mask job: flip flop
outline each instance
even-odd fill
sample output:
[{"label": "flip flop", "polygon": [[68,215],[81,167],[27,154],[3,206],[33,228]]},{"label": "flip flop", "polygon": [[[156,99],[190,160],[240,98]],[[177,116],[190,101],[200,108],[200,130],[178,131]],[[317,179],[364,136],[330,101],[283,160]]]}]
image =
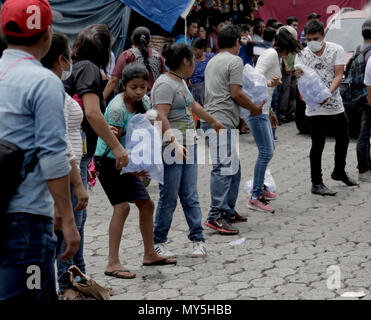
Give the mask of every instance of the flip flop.
[{"label": "flip flop", "polygon": [[169,262],[170,258],[167,258],[157,261],[149,263],[143,263],[143,266],[154,266],[171,265],[176,265],[177,263],[177,261],[176,260],[172,262]]},{"label": "flip flop", "polygon": [[132,276],[124,276],[119,274],[122,273],[132,273],[128,270],[124,270],[120,269],[122,270],[115,270],[111,272],[105,271],[104,273],[105,275],[117,278],[127,279],[131,279],[136,278],[136,275]]}]

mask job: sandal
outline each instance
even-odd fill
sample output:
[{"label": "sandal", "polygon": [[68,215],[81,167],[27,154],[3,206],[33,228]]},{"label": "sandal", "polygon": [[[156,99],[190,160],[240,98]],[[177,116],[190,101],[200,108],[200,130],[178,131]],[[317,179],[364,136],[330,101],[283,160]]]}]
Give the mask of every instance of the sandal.
[{"label": "sandal", "polygon": [[116,277],[114,278],[131,279],[136,278],[136,274],[128,276],[124,276],[119,274],[122,273],[132,273],[128,270],[121,269],[119,270],[115,270],[111,272],[106,271],[103,273],[107,276]]}]

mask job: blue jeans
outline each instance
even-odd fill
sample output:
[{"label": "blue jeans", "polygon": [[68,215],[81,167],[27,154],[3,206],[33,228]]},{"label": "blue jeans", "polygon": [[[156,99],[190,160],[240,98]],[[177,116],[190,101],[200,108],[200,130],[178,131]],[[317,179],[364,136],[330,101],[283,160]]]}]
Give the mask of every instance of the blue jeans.
[{"label": "blue jeans", "polygon": [[[207,139],[213,162],[213,169],[211,173],[210,185],[211,199],[211,208],[208,217],[208,221],[213,221],[219,218],[224,211],[229,217],[235,213],[235,207],[238,197],[239,189],[241,178],[241,171],[240,162],[236,152],[232,146],[234,146],[238,143],[232,141],[232,130],[234,129],[231,125],[223,124],[227,129],[227,134],[222,140],[221,136],[216,136],[213,131],[209,132],[214,136],[214,140],[209,137]],[[207,123],[202,123],[201,127],[206,134],[212,127]],[[237,138],[239,136],[237,131],[236,136]],[[224,152],[219,150],[224,149]]]},{"label": "blue jeans", "polygon": [[266,170],[268,165],[274,154],[274,143],[272,130],[270,121],[269,116],[265,114],[259,115],[254,117],[250,116],[248,120],[248,124],[252,132],[257,146],[259,151],[258,159],[255,165],[254,176],[254,181],[252,199],[255,200],[262,196],[264,187],[264,179]]},{"label": "blue jeans", "polygon": [[198,166],[197,163],[197,145],[187,147],[190,159],[195,159],[194,164],[173,164],[169,165],[164,162],[164,185],[159,184],[160,192],[160,197],[156,213],[154,228],[154,244],[167,242],[167,237],[172,221],[174,212],[177,206],[177,200],[179,196],[190,232],[188,238],[192,241],[206,241],[203,235],[202,220],[202,214],[198,198],[197,183]]},{"label": "blue jeans", "polygon": [[[70,266],[75,265],[85,274],[85,264],[83,255],[84,239],[84,227],[86,220],[87,216],[87,212],[86,208],[80,211],[74,211],[75,222],[81,238],[79,250],[74,257],[66,262],[62,262],[60,258],[61,254],[66,250],[66,245],[64,239],[61,246],[60,253],[57,260],[58,275],[59,293],[63,294],[65,290],[73,288],[68,270]],[[92,158],[82,158],[80,165],[80,173],[84,187],[87,189],[87,180],[88,166]],[[78,200],[74,194],[73,186],[71,184],[71,196],[72,204],[73,208],[77,206]]]},{"label": "blue jeans", "polygon": [[54,226],[53,219],[43,216],[25,213],[11,213],[1,218],[0,225],[0,300],[25,300],[32,301],[36,300],[49,301],[53,301],[58,299],[56,294],[54,265],[55,261],[55,257],[56,237],[54,233]]}]

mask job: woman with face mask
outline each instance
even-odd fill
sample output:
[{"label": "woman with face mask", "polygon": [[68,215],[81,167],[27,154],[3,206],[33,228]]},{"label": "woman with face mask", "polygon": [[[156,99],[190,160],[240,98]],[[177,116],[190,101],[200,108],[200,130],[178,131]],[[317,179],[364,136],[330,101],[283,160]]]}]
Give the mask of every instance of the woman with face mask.
[{"label": "woman with face mask", "polygon": [[[80,299],[82,297],[78,291],[73,289],[69,279],[68,267],[73,264],[77,266],[84,272],[85,267],[83,255],[83,221],[81,211],[88,205],[88,194],[84,187],[80,173],[80,163],[83,151],[83,144],[81,134],[81,125],[83,118],[83,112],[79,104],[66,93],[64,110],[66,125],[67,154],[69,158],[72,169],[70,173],[71,187],[71,199],[74,210],[75,221],[81,237],[80,248],[76,255],[70,260],[66,262],[62,262],[58,253],[57,247],[58,262],[58,277],[60,292],[65,299]],[[72,63],[68,38],[63,34],[54,32],[53,36],[52,43],[48,53],[41,62],[44,66],[52,71],[63,81],[68,79],[72,72]],[[59,223],[58,213],[55,209],[55,227],[59,242],[62,247],[65,247],[63,237]],[[59,252],[64,252],[63,248]]]}]

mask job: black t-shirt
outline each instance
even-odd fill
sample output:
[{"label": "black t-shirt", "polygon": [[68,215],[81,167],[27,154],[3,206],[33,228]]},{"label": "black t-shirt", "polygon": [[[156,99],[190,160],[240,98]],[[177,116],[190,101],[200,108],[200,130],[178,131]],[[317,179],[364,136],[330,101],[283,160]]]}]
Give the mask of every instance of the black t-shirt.
[{"label": "black t-shirt", "polygon": [[[71,75],[64,83],[66,92],[72,97],[77,93],[80,98],[87,93],[93,93],[98,95],[100,103],[100,111],[104,114],[106,106],[103,97],[104,86],[100,70],[97,66],[88,60],[77,60],[73,62],[73,70]],[[82,128],[86,135],[87,143],[87,156],[90,157],[94,156],[97,140],[97,135],[91,127],[85,116],[85,111],[83,107],[84,117],[82,124]]]}]

